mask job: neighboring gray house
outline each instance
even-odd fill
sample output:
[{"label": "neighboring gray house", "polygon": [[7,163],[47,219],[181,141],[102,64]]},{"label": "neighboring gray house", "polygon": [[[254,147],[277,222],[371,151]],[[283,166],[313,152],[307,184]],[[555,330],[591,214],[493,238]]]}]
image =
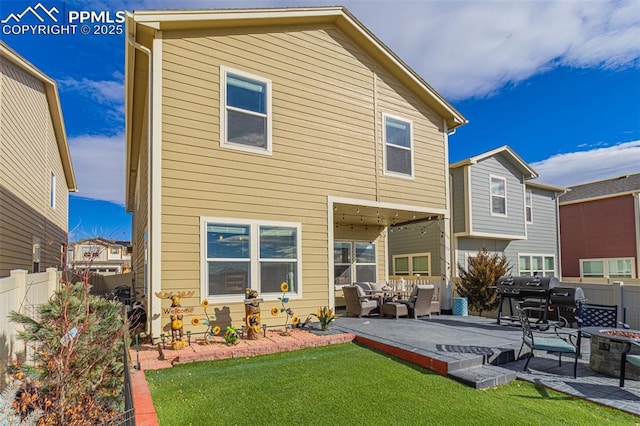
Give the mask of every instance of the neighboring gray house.
[{"label": "neighboring gray house", "polygon": [[[491,252],[503,253],[507,256],[513,275],[528,275],[561,276],[559,256],[559,243],[558,198],[566,189],[532,181],[539,175],[508,146],[504,146],[450,165],[451,229],[447,230],[442,220],[422,221],[392,229],[389,238],[390,275],[443,275],[442,267],[451,266],[451,277],[457,277],[457,264],[467,266],[469,257],[475,256],[484,246]],[[451,236],[451,253],[446,253],[441,237],[449,232]]]}]

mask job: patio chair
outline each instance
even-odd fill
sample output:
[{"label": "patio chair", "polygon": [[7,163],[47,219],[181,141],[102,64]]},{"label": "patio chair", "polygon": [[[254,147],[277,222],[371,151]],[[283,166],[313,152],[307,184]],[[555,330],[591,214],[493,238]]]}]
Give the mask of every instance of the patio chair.
[{"label": "patio chair", "polygon": [[399,299],[395,302],[405,304],[408,308],[409,316],[416,319],[420,316],[429,316],[431,319],[432,307],[432,301],[435,290],[435,285],[416,285],[408,299],[406,300]]},{"label": "patio chair", "polygon": [[[577,372],[577,365],[579,356],[580,332],[577,336],[577,343],[575,344],[570,341],[570,336],[574,336],[567,333],[559,333],[555,331],[552,333],[538,333],[534,335],[526,310],[519,306],[516,306],[516,311],[522,327],[523,334],[521,347],[517,357],[518,360],[525,345],[530,349],[523,371],[526,371],[530,361],[534,356],[534,350],[541,350],[549,352],[558,353],[559,359],[559,365],[561,366],[561,358],[563,353],[570,353],[574,355],[574,360],[573,377],[576,378]],[[569,335],[569,338],[563,338],[561,334]]]},{"label": "patio chair", "polygon": [[637,367],[640,367],[640,355],[634,354],[630,354],[628,353],[632,346],[640,347],[640,343],[636,342],[628,342],[629,346],[628,346],[627,350],[623,351],[621,356],[620,375],[620,387],[624,387],[626,364],[627,362]]},{"label": "patio chair", "polygon": [[378,300],[367,297],[361,287],[357,286],[346,286],[342,288],[345,299],[346,307],[346,316],[354,315],[361,318],[364,315],[379,314],[379,304]]},{"label": "patio chair", "polygon": [[624,328],[629,328],[629,325],[623,323],[618,321],[618,305],[613,305],[591,304],[585,303],[579,303],[577,316],[576,318],[580,331],[581,337],[589,337],[591,336],[580,329],[587,327],[617,328],[619,324]]}]

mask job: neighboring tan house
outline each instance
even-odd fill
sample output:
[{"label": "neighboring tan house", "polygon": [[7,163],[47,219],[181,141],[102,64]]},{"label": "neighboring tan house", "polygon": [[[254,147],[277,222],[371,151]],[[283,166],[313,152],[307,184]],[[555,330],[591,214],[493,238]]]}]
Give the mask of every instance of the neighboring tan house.
[{"label": "neighboring tan house", "polygon": [[[461,115],[346,10],[337,7],[199,11],[138,11],[127,17],[126,82],[126,208],[133,213],[133,268],[138,294],[146,295],[153,339],[168,329],[170,300],[155,297],[156,292],[195,292],[194,297],[182,297],[181,306],[195,306],[193,315],[201,316],[200,300],[207,299],[223,323],[244,324],[244,288],[252,287],[264,299],[262,321],[269,325],[283,324],[285,319],[263,314],[279,303],[281,282],[288,281],[290,305],[303,318],[320,307],[334,304],[334,284],[348,284],[357,280],[382,281],[387,278],[387,228],[392,225],[423,218],[448,216],[447,200],[448,172],[448,132],[466,122]],[[184,324],[190,329],[191,317],[185,313]]]},{"label": "neighboring tan house", "polygon": [[[458,276],[457,264],[467,268],[469,257],[473,257],[485,246],[489,252],[504,254],[508,258],[512,275],[527,276],[536,275],[551,276],[560,276],[559,263],[559,250],[558,197],[566,189],[532,181],[539,175],[507,145],[450,165],[451,179],[452,226],[451,253],[443,250],[440,243],[441,236],[446,230],[442,221],[438,219],[395,227],[390,234],[389,252],[391,257],[390,270],[391,275],[445,275]],[[451,259],[452,271],[442,271],[440,257]]]},{"label": "neighboring tan house", "polygon": [[560,198],[560,227],[562,239],[562,268],[564,277],[583,278],[615,278],[624,281],[624,278],[638,279],[640,267],[640,173],[637,173],[574,186]]},{"label": "neighboring tan house", "polygon": [[68,193],[77,189],[69,151],[56,83],[0,40],[0,277],[7,276],[12,269],[22,269],[31,272],[40,272],[50,267],[63,268],[67,241],[68,221]]},{"label": "neighboring tan house", "polygon": [[68,254],[68,265],[71,270],[85,270],[102,275],[109,275],[120,274],[130,272],[131,266],[131,245],[130,241],[113,240],[102,238],[91,238],[69,243]]}]

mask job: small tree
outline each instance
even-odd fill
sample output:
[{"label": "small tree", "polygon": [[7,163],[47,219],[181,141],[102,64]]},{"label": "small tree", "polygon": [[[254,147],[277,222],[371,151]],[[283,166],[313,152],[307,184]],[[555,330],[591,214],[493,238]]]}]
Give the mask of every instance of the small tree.
[{"label": "small tree", "polygon": [[18,402],[20,414],[26,415],[34,409],[43,409],[43,424],[58,424],[91,425],[113,417],[122,411],[124,331],[125,326],[120,303],[89,295],[89,287],[85,279],[83,283],[72,284],[66,283],[44,304],[37,308],[38,315],[34,318],[28,315],[12,312],[9,316],[11,321],[21,324],[24,329],[18,336],[34,347],[35,369],[24,371],[35,379],[30,384],[21,390],[21,399],[25,400],[24,395],[28,395],[28,405]]},{"label": "small tree", "polygon": [[489,253],[486,247],[483,247],[474,258],[469,258],[469,266],[468,270],[458,263],[458,268],[460,280],[457,290],[459,295],[468,299],[469,307],[478,312],[481,316],[483,311],[489,311],[494,309],[498,306],[498,301],[496,291],[491,287],[495,285],[499,277],[507,274],[511,268],[508,264],[505,254]]}]

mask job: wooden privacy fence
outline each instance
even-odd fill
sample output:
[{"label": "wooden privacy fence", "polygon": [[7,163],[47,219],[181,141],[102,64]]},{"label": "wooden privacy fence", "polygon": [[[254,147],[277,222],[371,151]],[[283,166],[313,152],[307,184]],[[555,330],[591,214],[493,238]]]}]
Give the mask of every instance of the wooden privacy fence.
[{"label": "wooden privacy fence", "polygon": [[44,273],[28,274],[26,270],[12,270],[9,277],[0,279],[0,316],[3,320],[0,326],[0,335],[5,346],[0,349],[0,359],[0,364],[6,365],[17,356],[27,356],[25,345],[20,345],[16,337],[17,325],[7,320],[9,313],[15,311],[33,316],[36,312],[36,307],[47,302],[58,287],[61,274],[54,268],[48,268]]}]

